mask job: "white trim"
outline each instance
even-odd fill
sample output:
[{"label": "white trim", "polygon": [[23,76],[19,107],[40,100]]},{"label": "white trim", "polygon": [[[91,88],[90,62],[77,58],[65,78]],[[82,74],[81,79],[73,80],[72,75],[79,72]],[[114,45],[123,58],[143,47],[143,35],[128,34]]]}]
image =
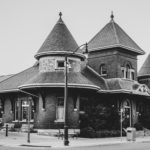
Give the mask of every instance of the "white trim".
[{"label": "white trim", "polygon": [[138,53],[143,55],[146,53],[144,51],[142,52],[143,51],[139,52],[141,50],[138,51],[137,49],[126,46],[119,44],[114,44],[112,45],[106,46],[94,48],[92,49],[89,48],[89,53],[95,51],[105,49],[111,48],[118,47],[124,48],[132,51],[133,52]]},{"label": "white trim", "polygon": [[138,92],[136,91],[138,90],[133,91],[124,89],[119,89],[117,90],[99,90],[98,93],[110,93],[108,94],[113,93],[121,93],[121,92],[129,94],[133,94],[137,95],[148,96],[149,98],[150,94],[149,93],[145,93],[141,92],[142,93]]},{"label": "white trim", "polygon": [[64,51],[49,51],[47,52],[42,52],[38,53],[33,57],[37,58],[43,55],[70,55],[83,58],[85,59],[85,58],[84,54],[76,52]]},{"label": "white trim", "polygon": [[12,89],[8,90],[1,90],[0,93],[4,93],[11,92],[17,92],[21,90],[18,89]]},{"label": "white trim", "polygon": [[139,78],[143,77],[147,76],[145,77],[150,76],[150,74],[145,74],[143,75],[139,75],[136,77],[141,77]]},{"label": "white trim", "polygon": [[[28,88],[37,87],[64,87],[65,84],[63,83],[38,83],[34,84],[25,84],[21,86],[17,87],[20,89]],[[83,88],[87,88],[99,90],[102,89],[100,87],[88,84],[80,84],[72,83],[68,83],[68,87]]]}]

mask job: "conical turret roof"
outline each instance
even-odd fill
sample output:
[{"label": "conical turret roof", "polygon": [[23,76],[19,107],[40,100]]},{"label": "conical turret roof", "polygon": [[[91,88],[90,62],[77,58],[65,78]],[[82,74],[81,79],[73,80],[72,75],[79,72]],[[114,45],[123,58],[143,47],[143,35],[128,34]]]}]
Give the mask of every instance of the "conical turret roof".
[{"label": "conical turret roof", "polygon": [[36,58],[40,57],[44,55],[48,55],[53,53],[66,52],[73,52],[76,48],[77,50],[78,46],[75,40],[72,35],[63,21],[61,16],[63,15],[60,12],[60,17],[59,19],[50,33],[39,50],[38,51],[35,56]]},{"label": "conical turret roof", "polygon": [[138,74],[139,78],[141,76],[150,76],[150,53],[147,58],[141,68]]},{"label": "conical turret roof", "polygon": [[114,19],[113,13],[111,16],[111,21],[107,24],[105,25],[103,29],[94,36],[88,44],[89,51],[96,51],[109,48],[120,47],[136,53],[141,55],[145,53],[135,42],[131,39],[117,23],[115,23],[113,17]]}]

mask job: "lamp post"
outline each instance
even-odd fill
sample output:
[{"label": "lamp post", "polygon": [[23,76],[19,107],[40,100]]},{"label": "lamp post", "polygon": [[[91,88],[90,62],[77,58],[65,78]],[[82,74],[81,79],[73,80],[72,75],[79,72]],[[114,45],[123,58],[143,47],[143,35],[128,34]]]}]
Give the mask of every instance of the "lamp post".
[{"label": "lamp post", "polygon": [[30,143],[30,122],[31,108],[31,98],[29,96],[28,101],[28,131],[27,142]]},{"label": "lamp post", "polygon": [[[68,101],[67,103],[68,99],[68,63],[67,59],[68,55],[66,53],[65,56],[65,75],[64,73],[65,77],[65,81],[64,96],[64,145],[67,146],[69,145],[68,134],[68,117],[67,113],[68,115],[68,108],[67,110],[68,106],[67,108],[68,104]],[[74,52],[72,53],[75,53],[80,47],[85,45],[86,49],[85,48],[85,53],[88,53],[88,47],[86,42],[85,44],[83,44],[76,48]]]}]

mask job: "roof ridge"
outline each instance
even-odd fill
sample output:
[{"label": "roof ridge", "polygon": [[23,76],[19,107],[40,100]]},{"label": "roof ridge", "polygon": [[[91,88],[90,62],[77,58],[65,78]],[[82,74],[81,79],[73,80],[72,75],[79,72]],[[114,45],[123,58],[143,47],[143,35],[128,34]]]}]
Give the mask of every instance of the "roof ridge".
[{"label": "roof ridge", "polygon": [[115,22],[113,21],[111,21],[113,27],[116,40],[117,44],[119,44],[120,43],[116,29],[115,24]]},{"label": "roof ridge", "polygon": [[60,17],[56,23],[53,27],[50,32],[47,36],[43,43],[35,55],[35,58],[38,59],[43,56],[48,55],[50,55],[50,52],[54,51],[59,53],[58,51],[66,51],[73,52],[78,46],[78,45],[74,37],[70,31],[67,26],[64,22],[61,17],[62,13],[60,13]]},{"label": "roof ridge", "polygon": [[94,40],[96,36],[102,32],[102,30],[110,23],[107,23],[106,26],[105,26],[96,33],[94,37],[90,40],[89,40],[88,44],[89,43],[92,41],[93,41],[93,38]]}]

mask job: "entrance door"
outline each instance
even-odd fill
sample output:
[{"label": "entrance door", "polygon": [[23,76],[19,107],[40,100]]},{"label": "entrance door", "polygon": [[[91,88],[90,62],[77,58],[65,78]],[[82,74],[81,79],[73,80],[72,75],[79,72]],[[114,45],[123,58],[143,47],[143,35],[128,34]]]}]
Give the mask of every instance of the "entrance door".
[{"label": "entrance door", "polygon": [[132,121],[131,123],[132,118],[131,111],[131,104],[129,100],[125,100],[122,105],[123,111],[123,118],[122,123],[124,128],[131,127]]},{"label": "entrance door", "polygon": [[[27,98],[21,98],[15,101],[15,107],[14,120],[19,121],[26,122],[28,117],[28,112],[29,102]],[[33,121],[34,117],[34,103],[32,99],[31,101],[30,116],[30,120]]]},{"label": "entrance door", "polygon": [[64,98],[62,97],[58,97],[57,100],[58,100],[57,104],[56,113],[56,120],[59,122],[64,122]]}]

